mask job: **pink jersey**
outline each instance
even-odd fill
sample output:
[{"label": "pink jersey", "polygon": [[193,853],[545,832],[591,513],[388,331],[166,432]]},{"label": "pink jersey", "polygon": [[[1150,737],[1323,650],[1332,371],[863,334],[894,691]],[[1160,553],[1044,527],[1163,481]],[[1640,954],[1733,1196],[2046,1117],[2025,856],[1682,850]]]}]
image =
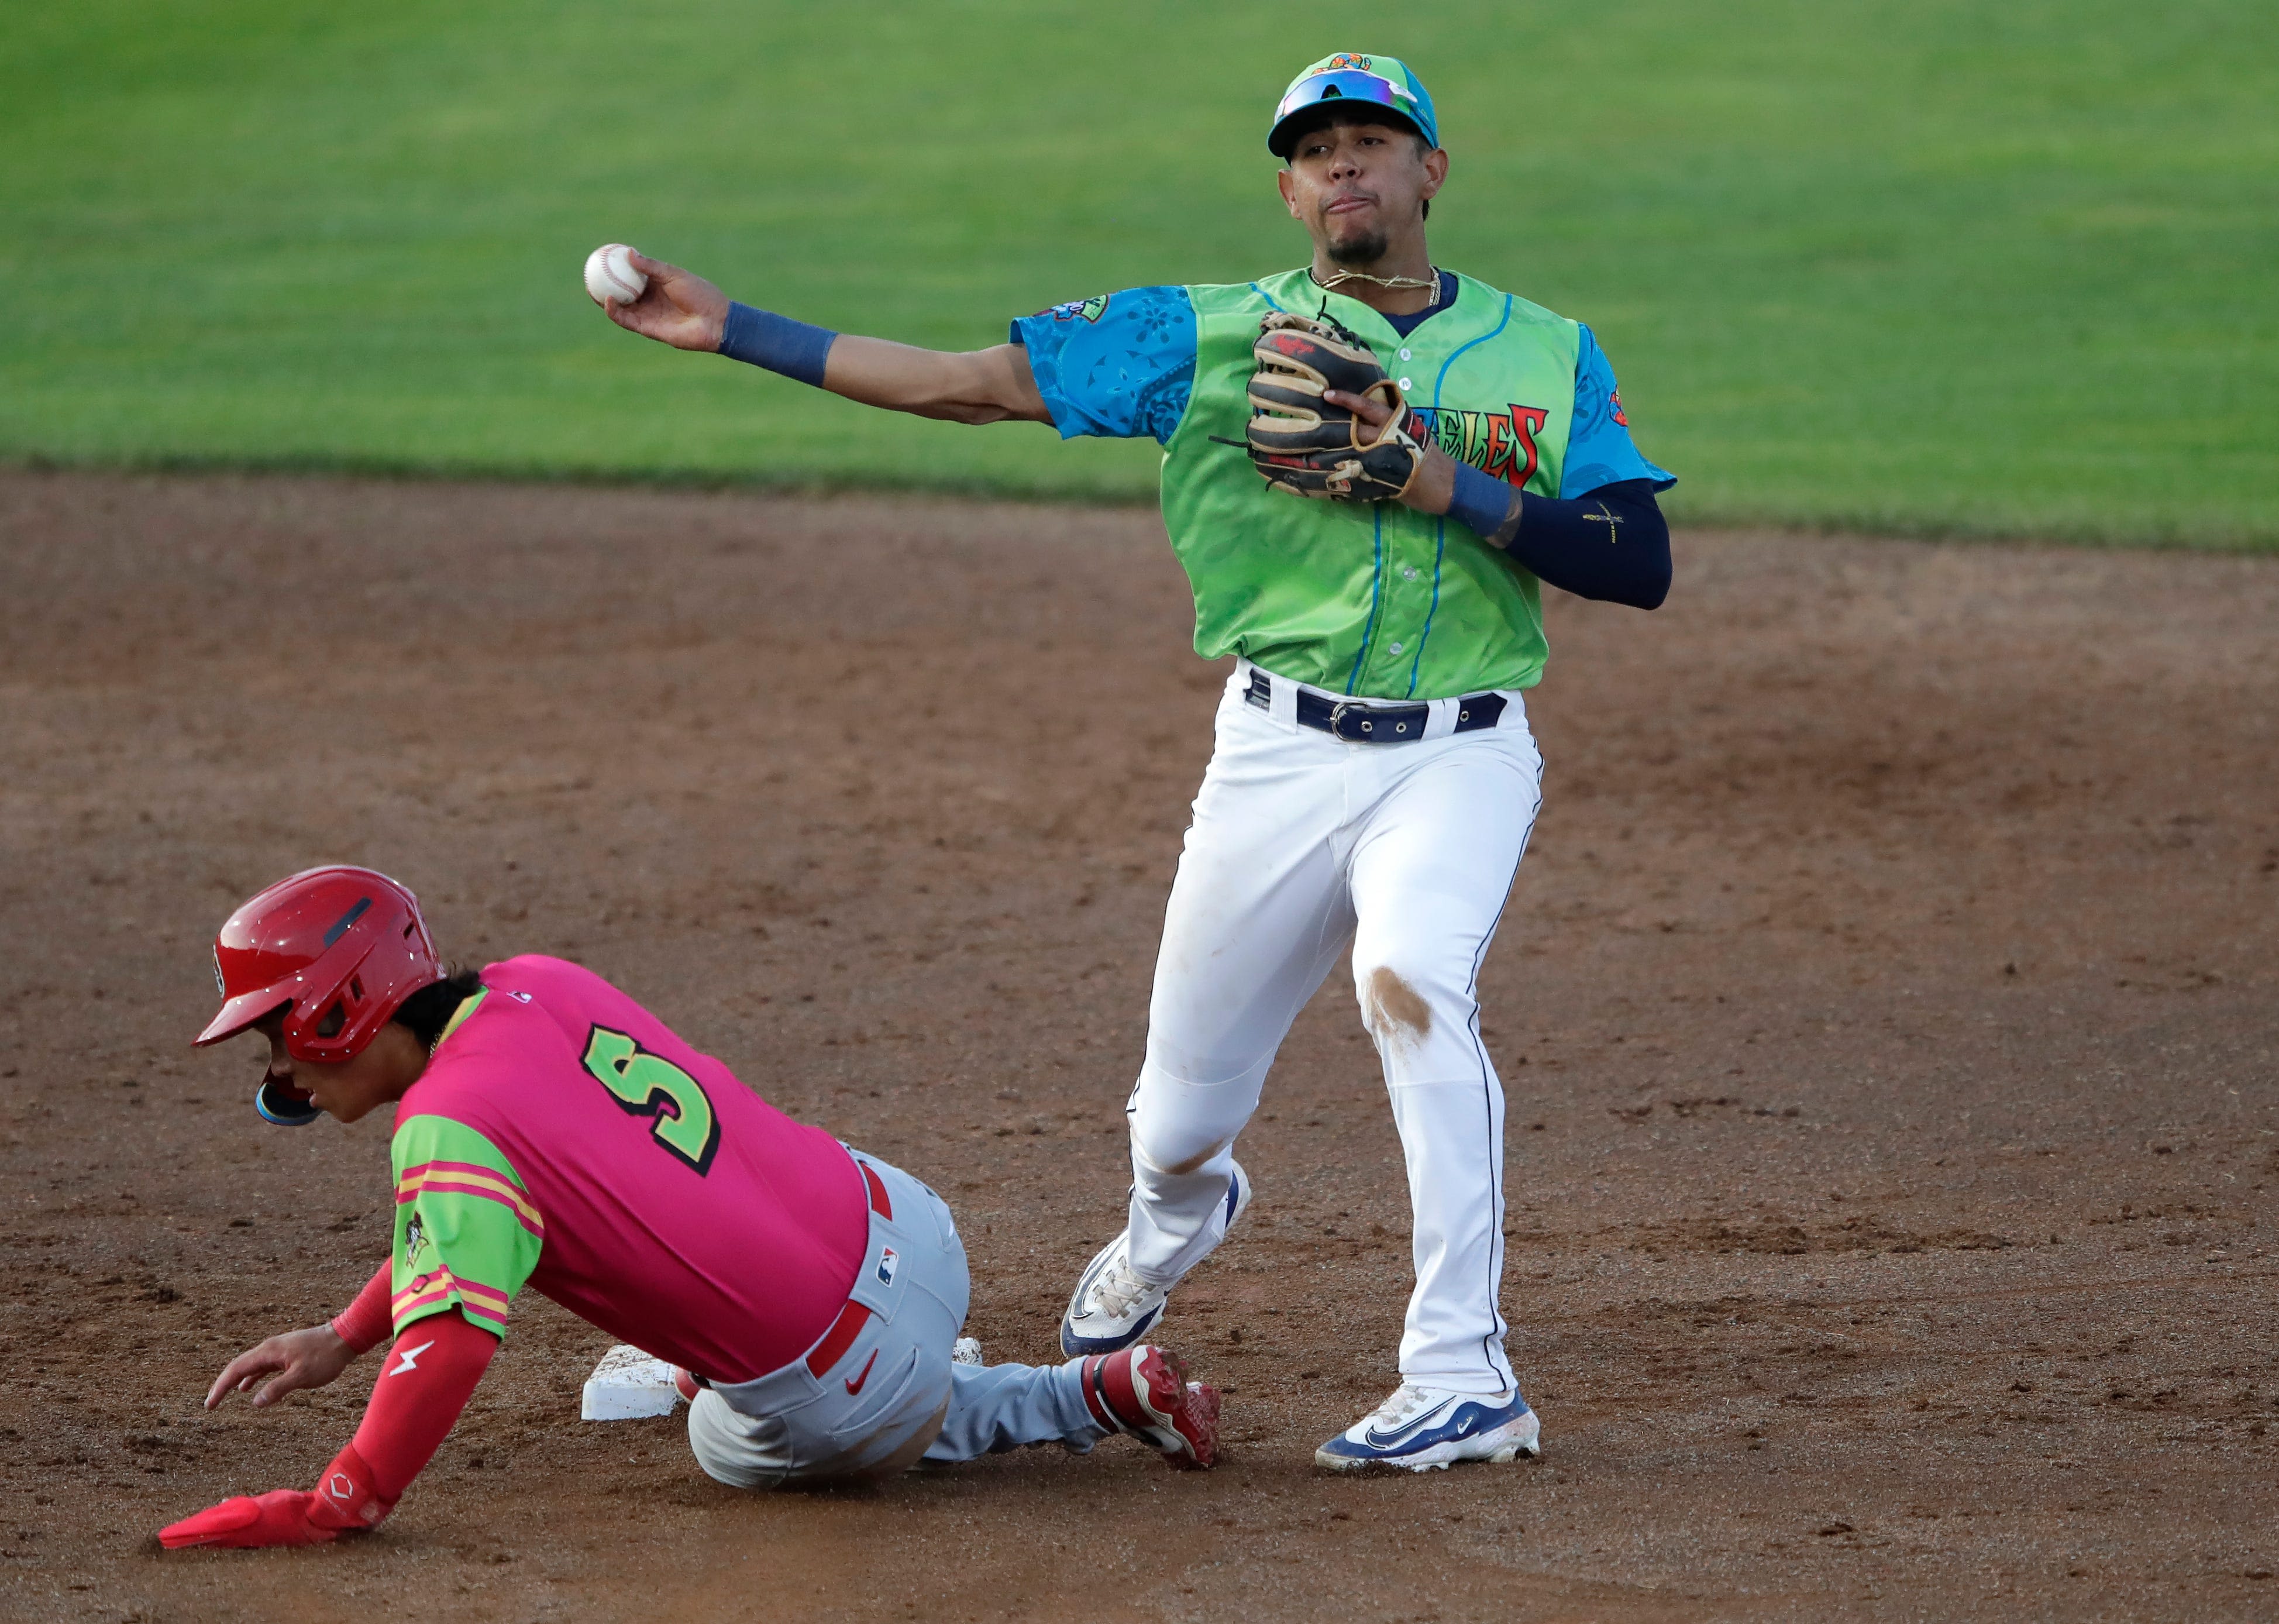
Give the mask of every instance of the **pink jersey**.
[{"label": "pink jersey", "polygon": [[393,1147],[398,1208],[394,1301],[395,1328],[451,1306],[503,1335],[513,1295],[524,1282],[618,1338],[721,1382],[748,1380],[792,1362],[820,1337],[842,1309],[868,1244],[868,1205],[862,1174],[842,1145],[825,1130],[792,1121],[595,974],[556,958],[526,955],[487,966],[481,997],[462,1006],[423,1075],[401,1101]]}]

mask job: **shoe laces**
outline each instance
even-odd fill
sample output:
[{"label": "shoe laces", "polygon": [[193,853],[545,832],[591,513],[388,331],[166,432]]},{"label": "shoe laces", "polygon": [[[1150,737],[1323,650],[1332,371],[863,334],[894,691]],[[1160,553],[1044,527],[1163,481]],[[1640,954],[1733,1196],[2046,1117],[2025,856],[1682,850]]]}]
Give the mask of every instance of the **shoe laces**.
[{"label": "shoe laces", "polygon": [[[1454,1395],[1429,1390],[1404,1382],[1378,1408],[1369,1420],[1387,1428],[1393,1428],[1423,1411],[1446,1401]],[[1476,1402],[1489,1404],[1508,1402],[1480,1397]]]},{"label": "shoe laces", "polygon": [[1404,1382],[1381,1404],[1370,1419],[1388,1428],[1396,1426],[1428,1405],[1433,1399],[1425,1390]]},{"label": "shoe laces", "polygon": [[1126,1257],[1118,1256],[1095,1280],[1090,1295],[1094,1304],[1111,1318],[1124,1318],[1151,1289],[1132,1272]]}]

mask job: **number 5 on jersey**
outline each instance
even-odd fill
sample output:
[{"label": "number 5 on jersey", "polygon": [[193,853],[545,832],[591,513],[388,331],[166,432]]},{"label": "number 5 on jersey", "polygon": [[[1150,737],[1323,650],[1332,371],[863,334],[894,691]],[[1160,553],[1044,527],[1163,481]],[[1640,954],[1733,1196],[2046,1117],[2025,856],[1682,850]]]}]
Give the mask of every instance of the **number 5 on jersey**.
[{"label": "number 5 on jersey", "polygon": [[707,1094],[694,1077],[663,1057],[642,1050],[631,1035],[596,1026],[592,1030],[583,1058],[585,1068],[609,1090],[621,1108],[630,1114],[653,1118],[652,1136],[658,1144],[701,1174],[706,1174],[719,1142],[719,1124]]}]

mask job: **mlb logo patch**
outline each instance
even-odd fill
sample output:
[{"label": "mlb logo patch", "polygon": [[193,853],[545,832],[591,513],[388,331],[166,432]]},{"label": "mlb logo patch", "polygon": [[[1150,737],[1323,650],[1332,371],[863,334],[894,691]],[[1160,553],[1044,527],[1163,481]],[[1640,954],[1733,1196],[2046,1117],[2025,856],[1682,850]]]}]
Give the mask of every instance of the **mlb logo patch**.
[{"label": "mlb logo patch", "polygon": [[876,1268],[877,1277],[881,1284],[892,1286],[898,1266],[898,1255],[892,1247],[882,1247],[880,1257]]}]

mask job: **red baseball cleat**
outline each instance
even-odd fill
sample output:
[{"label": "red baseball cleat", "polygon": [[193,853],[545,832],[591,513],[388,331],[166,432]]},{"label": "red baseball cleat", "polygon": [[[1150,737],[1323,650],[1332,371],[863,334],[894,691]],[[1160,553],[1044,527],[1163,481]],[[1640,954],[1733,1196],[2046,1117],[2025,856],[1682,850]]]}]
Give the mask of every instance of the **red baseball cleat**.
[{"label": "red baseball cleat", "polygon": [[1161,1451],[1170,1466],[1180,1469],[1207,1469],[1217,1462],[1219,1395],[1215,1388],[1189,1381],[1179,1357],[1155,1345],[1144,1344],[1083,1359],[1080,1376],[1087,1405],[1095,1420],[1114,1432],[1141,1438]]}]

